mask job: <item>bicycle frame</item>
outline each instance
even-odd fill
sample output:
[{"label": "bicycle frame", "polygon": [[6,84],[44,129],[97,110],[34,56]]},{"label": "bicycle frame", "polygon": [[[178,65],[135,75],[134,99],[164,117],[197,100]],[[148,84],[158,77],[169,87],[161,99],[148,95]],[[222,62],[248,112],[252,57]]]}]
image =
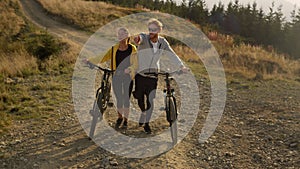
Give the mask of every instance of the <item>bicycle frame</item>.
[{"label": "bicycle frame", "polygon": [[177,144],[177,117],[178,115],[176,101],[174,94],[174,90],[175,91],[171,86],[171,82],[172,78],[169,76],[175,73],[181,73],[181,71],[176,71],[169,73],[169,72],[147,73],[144,74],[149,75],[153,75],[157,76],[160,75],[164,76],[165,83],[166,85],[164,90],[163,90],[165,98],[164,96],[164,98],[166,115],[167,121],[169,122],[172,140],[173,141],[173,145]]},{"label": "bicycle frame", "polygon": [[[171,82],[172,78],[170,76],[173,74],[177,73],[179,74],[183,72],[177,70],[176,71],[170,72],[149,72],[144,74],[148,75],[152,75],[159,76],[159,75],[164,76],[165,84],[165,90],[164,88],[163,92],[165,95],[165,100],[166,102],[166,98],[172,98],[174,100],[175,108],[177,108],[176,101],[176,99],[174,95],[175,90],[171,87]],[[165,101],[166,111],[168,108],[167,104]],[[176,112],[177,114],[177,109]]]},{"label": "bicycle frame", "polygon": [[107,87],[108,81],[111,75],[112,74],[107,71],[104,71],[104,73],[102,77],[101,83],[99,88],[97,89],[96,96],[97,98],[97,94],[98,96],[100,90],[102,90],[104,94],[108,94],[107,93],[109,89]]}]

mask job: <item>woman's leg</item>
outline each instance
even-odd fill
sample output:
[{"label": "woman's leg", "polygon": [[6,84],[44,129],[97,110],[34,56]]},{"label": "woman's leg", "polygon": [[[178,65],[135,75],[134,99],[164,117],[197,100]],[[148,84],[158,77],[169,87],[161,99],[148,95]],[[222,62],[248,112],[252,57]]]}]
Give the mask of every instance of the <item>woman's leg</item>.
[{"label": "woman's leg", "polygon": [[128,118],[129,116],[130,100],[130,96],[132,92],[133,88],[133,84],[130,76],[129,75],[125,75],[123,78],[122,84],[123,84],[122,96],[123,100],[123,110],[122,108],[124,120],[124,126],[125,124],[127,125]]},{"label": "woman's leg", "polygon": [[123,114],[122,116],[123,110],[123,106],[122,89],[122,83],[120,86],[121,77],[119,76],[114,76],[113,79],[113,89],[116,97],[117,105],[118,118],[115,125],[115,128],[119,128],[119,127],[121,124],[123,120]]}]

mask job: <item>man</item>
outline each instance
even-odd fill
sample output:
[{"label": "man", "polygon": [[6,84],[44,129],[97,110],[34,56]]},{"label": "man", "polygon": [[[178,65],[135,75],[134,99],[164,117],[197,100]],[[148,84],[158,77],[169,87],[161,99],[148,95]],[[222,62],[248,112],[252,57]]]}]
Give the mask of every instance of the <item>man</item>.
[{"label": "man", "polygon": [[[135,88],[134,97],[138,100],[138,104],[142,112],[139,121],[139,125],[144,127],[145,132],[149,134],[151,133],[151,129],[149,124],[153,110],[154,105],[155,91],[157,88],[157,84],[158,78],[154,76],[145,75],[144,73],[149,72],[157,72],[159,68],[159,62],[162,55],[164,53],[170,57],[173,62],[185,72],[188,70],[170,46],[167,40],[159,35],[162,30],[163,24],[158,20],[153,18],[148,21],[148,26],[149,34],[142,33],[134,38],[135,43],[138,45],[138,64],[137,73],[135,77]],[[145,104],[145,95],[146,97],[146,107]]]}]

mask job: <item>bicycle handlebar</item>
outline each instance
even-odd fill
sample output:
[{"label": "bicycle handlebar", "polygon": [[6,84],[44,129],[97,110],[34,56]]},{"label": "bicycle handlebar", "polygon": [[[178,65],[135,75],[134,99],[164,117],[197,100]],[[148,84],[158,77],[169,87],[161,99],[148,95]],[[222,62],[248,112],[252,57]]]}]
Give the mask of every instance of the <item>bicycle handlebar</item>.
[{"label": "bicycle handlebar", "polygon": [[174,70],[176,71],[168,72],[164,71],[156,72],[148,72],[142,73],[146,75],[150,75],[159,76],[157,75],[168,76],[166,75],[170,76],[169,75],[177,74],[181,74],[184,72],[181,70]]},{"label": "bicycle handlebar", "polygon": [[114,72],[114,70],[106,69],[108,68],[103,68],[88,61],[86,63],[90,69],[92,69],[96,68],[105,72],[112,73]]}]

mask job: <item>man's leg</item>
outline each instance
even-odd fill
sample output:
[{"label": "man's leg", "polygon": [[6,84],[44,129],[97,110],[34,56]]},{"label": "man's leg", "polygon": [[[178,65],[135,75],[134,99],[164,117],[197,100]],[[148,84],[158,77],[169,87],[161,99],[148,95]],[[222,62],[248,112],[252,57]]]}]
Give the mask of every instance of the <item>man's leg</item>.
[{"label": "man's leg", "polygon": [[142,112],[140,116],[139,123],[140,128],[145,122],[146,118],[146,114],[145,110],[146,112],[145,103],[144,97],[142,97],[138,99],[138,103],[139,107]]},{"label": "man's leg", "polygon": [[150,122],[154,107],[154,100],[156,93],[157,83],[157,79],[153,78],[151,78],[149,79],[148,88],[146,94],[147,101],[146,116],[146,120],[144,128],[145,132],[149,134],[151,133],[151,129],[149,123]]}]

